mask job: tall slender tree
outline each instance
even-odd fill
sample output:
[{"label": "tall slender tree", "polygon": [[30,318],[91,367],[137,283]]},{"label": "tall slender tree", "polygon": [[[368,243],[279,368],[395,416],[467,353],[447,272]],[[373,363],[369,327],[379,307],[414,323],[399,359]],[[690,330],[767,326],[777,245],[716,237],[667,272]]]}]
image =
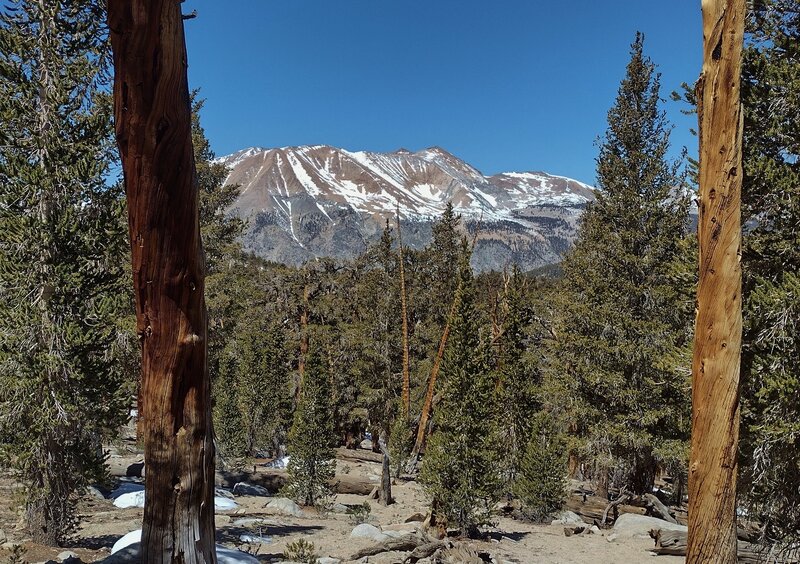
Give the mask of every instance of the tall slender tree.
[{"label": "tall slender tree", "polygon": [[287,470],[289,475],[288,494],[307,507],[319,504],[331,495],[330,481],[334,478],[335,468],[334,451],[329,447],[333,432],[330,380],[324,366],[324,362],[317,349],[311,348],[307,360],[305,377],[289,438],[289,448],[290,458]]},{"label": "tall slender tree", "polygon": [[565,417],[581,446],[581,455],[588,464],[601,491],[611,485],[638,493],[650,492],[658,467],[674,459],[686,460],[689,425],[688,376],[692,302],[692,281],[688,239],[688,201],[678,163],[668,160],[670,128],[660,104],[660,78],[652,61],[644,55],[644,37],[638,34],[631,48],[631,57],[615,103],[608,115],[608,128],[602,140],[597,165],[597,198],[584,214],[576,244],[563,263],[564,278],[560,290],[556,328],[558,335],[549,351],[548,400]]},{"label": "tall slender tree", "polygon": [[502,305],[504,311],[501,332],[494,340],[497,348],[495,373],[496,372],[497,418],[504,479],[508,491],[512,490],[521,466],[534,416],[539,407],[536,397],[536,387],[539,382],[538,374],[535,367],[528,362],[526,331],[530,322],[531,314],[525,299],[525,280],[521,272],[515,267],[507,279]]},{"label": "tall slender tree", "polygon": [[26,487],[26,514],[30,533],[36,541],[54,545],[64,539],[73,524],[75,492],[104,474],[101,442],[126,418],[132,391],[112,353],[117,335],[116,318],[124,312],[122,204],[119,186],[106,184],[113,162],[110,102],[106,93],[104,15],[98,3],[82,1],[68,3],[51,0],[19,0],[0,7],[0,210],[0,459],[14,465]]},{"label": "tall slender tree", "polygon": [[742,156],[742,114],[740,94],[742,50],[746,11],[744,0],[707,0],[702,3],[703,26],[703,67],[697,90],[698,114],[700,137],[699,181],[700,187],[698,237],[700,255],[692,386],[692,441],[689,477],[689,527],[687,562],[695,563],[706,562],[732,563],[737,561],[736,508],[736,485],[738,462],[739,406],[739,383],[742,331],[741,216]]},{"label": "tall slender tree", "polygon": [[199,190],[192,143],[191,101],[187,81],[187,59],[180,2],[165,0],[109,0],[108,18],[114,61],[114,109],[117,140],[121,154],[128,207],[138,334],[142,345],[142,409],[146,470],[145,487],[146,495],[142,540],[142,561],[150,562],[215,563],[213,490],[214,450],[210,411],[210,388],[207,367],[207,325],[204,295],[205,267],[199,228]]}]

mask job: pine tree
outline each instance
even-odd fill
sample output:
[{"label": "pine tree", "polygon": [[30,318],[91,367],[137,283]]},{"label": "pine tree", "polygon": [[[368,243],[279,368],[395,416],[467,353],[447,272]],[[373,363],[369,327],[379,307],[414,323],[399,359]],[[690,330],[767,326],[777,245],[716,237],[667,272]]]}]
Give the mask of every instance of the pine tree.
[{"label": "pine tree", "polygon": [[434,432],[429,440],[419,479],[430,497],[436,518],[460,529],[463,534],[475,534],[478,526],[488,522],[490,509],[500,496],[500,479],[496,454],[494,430],[494,386],[489,359],[488,344],[481,338],[479,317],[475,305],[473,279],[468,260],[468,244],[464,239],[459,270],[460,286],[458,303],[441,371],[442,390],[441,399],[434,414]]},{"label": "pine tree", "polygon": [[797,126],[797,117],[800,113],[800,3],[796,0],[764,0],[757,3],[751,15],[744,61],[742,93],[745,116],[744,135],[743,223],[749,226],[744,232],[743,253],[744,342],[742,373],[742,455],[741,490],[751,503],[753,514],[763,521],[765,540],[789,545],[800,541],[800,473],[796,462],[800,445],[800,324],[800,240],[797,235],[800,222],[800,130]]},{"label": "pine tree", "polygon": [[658,467],[674,459],[686,460],[689,425],[689,366],[693,283],[691,245],[686,233],[688,205],[678,164],[667,161],[670,128],[659,104],[660,80],[654,65],[643,53],[643,37],[638,34],[631,50],[631,59],[614,105],[608,115],[609,126],[599,148],[597,200],[585,211],[575,247],[563,262],[564,277],[558,302],[556,336],[548,352],[548,401],[558,410],[582,447],[581,456],[594,467],[595,478],[602,492],[611,483],[638,493],[650,491]]},{"label": "pine tree", "polygon": [[378,437],[382,432],[388,435],[402,381],[395,375],[399,372],[401,361],[401,344],[400,325],[397,321],[400,315],[396,261],[393,249],[394,241],[388,219],[380,240],[365,252],[366,268],[356,285],[356,305],[352,328],[362,333],[359,337],[361,357],[360,367],[362,387],[361,394],[367,405],[373,438],[373,444],[377,446]]},{"label": "pine tree", "polygon": [[461,216],[455,213],[451,202],[448,201],[442,214],[432,226],[432,241],[425,251],[425,262],[424,281],[425,291],[423,295],[426,299],[421,305],[428,319],[433,333],[431,342],[436,343],[442,328],[446,322],[454,293],[455,294],[458,277],[459,251],[459,226],[461,222]]},{"label": "pine tree", "polygon": [[502,306],[505,311],[501,332],[495,343],[498,348],[496,372],[497,414],[498,430],[503,471],[507,489],[510,490],[520,470],[521,460],[525,452],[532,420],[539,407],[536,395],[539,376],[535,367],[529,361],[526,340],[530,314],[529,307],[525,300],[523,276],[516,266],[508,279]]},{"label": "pine tree", "polygon": [[199,98],[196,90],[192,95],[192,141],[200,191],[199,197],[201,232],[206,260],[208,283],[211,283],[213,275],[222,269],[224,259],[236,258],[242,249],[238,238],[242,235],[245,225],[242,219],[227,212],[239,194],[239,185],[224,184],[229,172],[228,167],[219,162],[214,162],[215,156],[200,121],[201,113],[205,101]]},{"label": "pine tree", "polygon": [[308,356],[305,369],[304,383],[290,433],[288,446],[290,458],[287,468],[290,480],[286,492],[301,504],[308,506],[318,505],[325,502],[331,493],[330,482],[335,472],[335,454],[330,445],[333,429],[330,380],[319,351],[313,349]]},{"label": "pine tree", "polygon": [[125,308],[123,266],[126,243],[119,186],[106,184],[111,171],[111,111],[103,68],[106,63],[106,40],[103,33],[104,12],[98,3],[18,0],[0,10],[0,142],[0,382],[0,455],[18,471],[27,488],[26,509],[30,533],[36,541],[53,545],[63,540],[73,526],[74,494],[91,481],[104,477],[104,459],[100,442],[126,419],[131,391],[113,354],[117,336],[116,319]]},{"label": "pine tree", "polygon": [[523,503],[523,512],[528,518],[539,521],[545,519],[561,508],[567,493],[567,444],[562,432],[558,429],[556,421],[547,412],[541,412],[532,419],[527,444],[524,449],[519,465],[519,476],[513,486],[514,493]]}]

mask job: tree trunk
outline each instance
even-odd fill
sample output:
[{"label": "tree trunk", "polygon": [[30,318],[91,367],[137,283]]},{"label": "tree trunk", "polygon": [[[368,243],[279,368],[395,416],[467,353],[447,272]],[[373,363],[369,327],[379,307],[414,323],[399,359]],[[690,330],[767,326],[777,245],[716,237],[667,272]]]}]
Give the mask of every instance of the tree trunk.
[{"label": "tree trunk", "polygon": [[427,429],[432,407],[435,387],[448,338],[451,324],[460,298],[460,293],[461,289],[459,284],[455,294],[442,335],[436,357],[432,368],[427,387],[425,399],[421,413],[415,443],[409,460],[408,471],[411,472],[416,465],[418,457],[427,436]]},{"label": "tree trunk", "polygon": [[191,140],[191,112],[187,78],[187,60],[180,3],[173,0],[108,0],[108,18],[114,61],[114,109],[117,140],[121,155],[128,206],[138,335],[142,349],[142,410],[146,471],[145,482],[146,500],[143,522],[141,561],[151,563],[207,564],[216,562],[214,532],[214,455],[210,411],[210,386],[207,369],[207,323],[204,296],[204,261],[199,229],[198,186]]},{"label": "tree trunk", "polygon": [[691,456],[689,474],[689,529],[687,563],[713,562],[722,564],[736,562],[736,484],[739,423],[739,381],[742,329],[740,247],[741,242],[742,122],[740,83],[745,13],[745,0],[702,0],[704,44],[703,70],[697,88],[698,112],[700,131],[700,187],[698,232],[700,259],[698,298],[693,365],[693,410]]},{"label": "tree trunk", "polygon": [[378,442],[379,444],[382,455],[382,466],[381,485],[379,493],[379,503],[382,505],[387,506],[395,502],[392,496],[389,452],[386,443],[386,434],[382,433]]},{"label": "tree trunk", "polygon": [[399,252],[399,266],[401,301],[403,361],[402,369],[402,398],[401,405],[403,418],[407,423],[410,412],[410,361],[409,356],[408,323],[404,264],[401,227],[399,208],[398,208],[396,220],[397,224]]}]

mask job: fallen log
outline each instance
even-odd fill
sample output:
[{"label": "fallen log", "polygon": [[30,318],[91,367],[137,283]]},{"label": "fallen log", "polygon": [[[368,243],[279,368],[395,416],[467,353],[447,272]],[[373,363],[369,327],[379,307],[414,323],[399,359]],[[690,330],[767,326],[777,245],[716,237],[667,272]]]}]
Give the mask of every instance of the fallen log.
[{"label": "fallen log", "polygon": [[417,535],[412,533],[398,538],[392,538],[375,545],[364,548],[352,554],[348,559],[350,561],[356,561],[362,558],[379,554],[386,552],[391,552],[395,551],[406,552],[412,551],[421,545],[426,544],[426,540]]},{"label": "fallen log", "polygon": [[376,484],[372,482],[359,479],[345,475],[337,475],[334,480],[331,481],[331,485],[336,493],[344,494],[367,495],[372,491]]},{"label": "fallen log", "polygon": [[[586,496],[585,502],[583,494],[569,496],[565,508],[581,516],[586,522],[590,523],[596,521],[601,524],[605,509],[609,502],[604,498],[597,496]],[[619,514],[630,513],[644,515],[647,510],[643,507],[639,507],[627,504],[621,504],[616,506]]]},{"label": "fallen log", "polygon": [[671,514],[666,506],[654,495],[649,493],[642,496],[643,500],[646,504],[648,509],[655,513],[660,518],[673,524],[677,524],[676,519]]},{"label": "fallen log", "polygon": [[414,549],[406,558],[403,562],[405,563],[414,564],[418,561],[424,558],[428,558],[434,554],[437,550],[449,547],[449,543],[440,540],[436,540],[421,545]]},{"label": "fallen log", "polygon": [[[650,531],[650,536],[655,540],[655,548],[650,550],[657,555],[665,555],[686,556],[688,537],[687,532],[670,530],[655,529]],[[787,564],[794,563],[798,560],[791,558],[787,558],[770,553],[765,547],[744,541],[737,540],[737,559],[739,563],[748,564],[756,564],[768,562],[770,564]]]},{"label": "fallen log", "polygon": [[604,527],[607,522],[608,513],[611,509],[615,509],[614,521],[618,516],[618,512],[617,507],[627,501],[630,500],[631,496],[628,492],[622,492],[615,500],[608,503],[604,510],[600,522]]},{"label": "fallen log", "polygon": [[116,456],[107,458],[107,464],[109,475],[113,477],[144,477],[144,462],[141,456],[128,456],[124,457],[120,456]]},{"label": "fallen log", "polygon": [[368,450],[360,449],[354,449],[338,448],[336,451],[336,458],[340,460],[348,460],[358,462],[371,462],[382,463],[382,455]]}]

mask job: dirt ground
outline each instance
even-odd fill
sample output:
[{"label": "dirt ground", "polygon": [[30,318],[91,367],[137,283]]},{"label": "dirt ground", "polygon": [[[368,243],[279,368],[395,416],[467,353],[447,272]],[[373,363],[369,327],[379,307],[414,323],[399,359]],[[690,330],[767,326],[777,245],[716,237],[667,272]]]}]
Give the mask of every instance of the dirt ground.
[{"label": "dirt ground", "polygon": [[[287,544],[302,538],[313,543],[319,556],[326,556],[346,561],[357,550],[375,544],[372,540],[349,537],[356,523],[350,515],[334,511],[305,510],[303,516],[290,516],[271,513],[264,507],[272,498],[257,496],[236,496],[237,509],[217,513],[217,543],[253,554],[262,562],[281,562]],[[655,556],[647,550],[654,545],[650,538],[614,538],[611,530],[589,535],[565,537],[563,525],[537,525],[499,516],[486,541],[468,541],[477,550],[490,553],[496,562],[571,564],[591,564],[656,562],[660,564],[672,564],[685,561],[683,557]],[[87,563],[100,560],[108,555],[114,542],[127,533],[141,527],[142,510],[137,508],[119,509],[109,500],[87,496],[81,499],[78,512],[80,526],[73,540],[61,549],[36,545],[26,538],[19,519],[19,489],[9,478],[2,478],[0,485],[0,562],[6,562],[12,542],[22,544],[26,550],[24,557],[30,563],[56,560],[59,553],[69,549]],[[392,488],[396,503],[387,507],[370,500],[371,510],[367,522],[385,530],[413,531],[421,523],[405,523],[406,519],[417,513],[426,513],[426,497],[417,482],[397,482]],[[337,460],[337,476],[349,481],[377,483],[381,468],[379,463],[368,460],[354,460],[350,454],[347,460]],[[401,563],[407,553],[387,552],[360,561],[378,564]],[[352,505],[364,503],[368,496],[353,494],[336,494],[334,503]],[[268,537],[272,541],[265,544],[251,544],[240,541],[242,534]]]}]

